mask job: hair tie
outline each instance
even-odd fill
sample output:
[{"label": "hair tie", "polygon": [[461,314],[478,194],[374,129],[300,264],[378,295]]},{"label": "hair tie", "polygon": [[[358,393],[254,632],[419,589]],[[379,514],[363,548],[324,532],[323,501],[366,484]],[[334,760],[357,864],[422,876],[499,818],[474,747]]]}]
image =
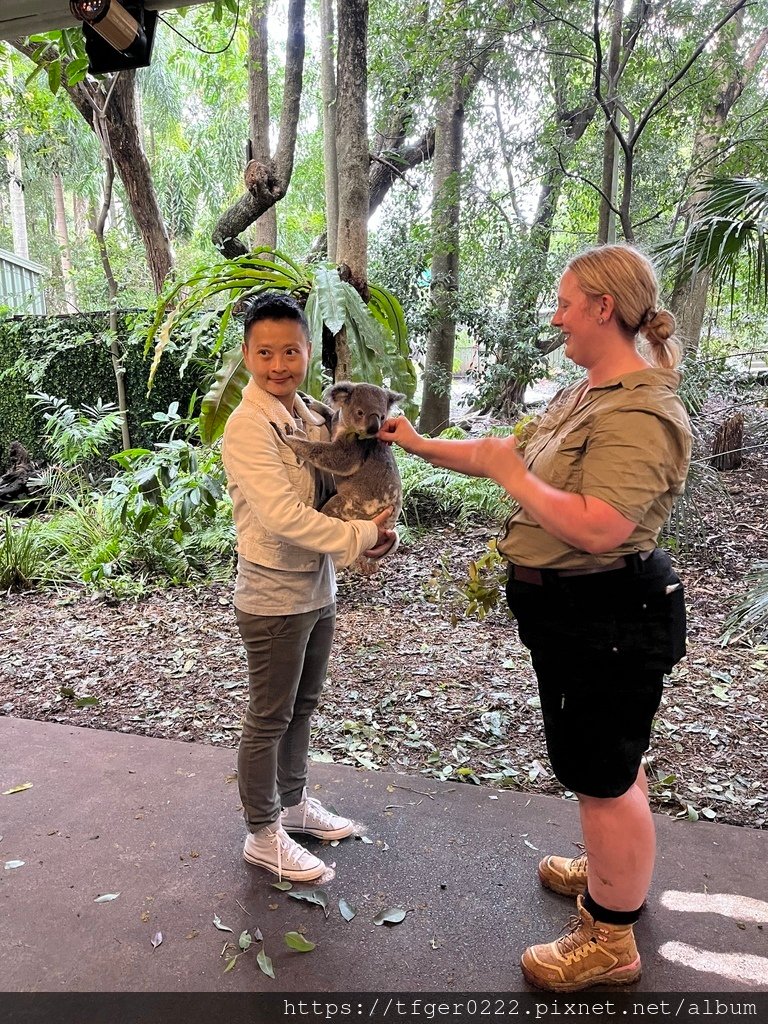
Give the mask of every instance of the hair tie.
[{"label": "hair tie", "polygon": [[643,318],[643,323],[649,324],[656,318],[658,314],[657,310],[653,308],[649,308],[646,312]]}]

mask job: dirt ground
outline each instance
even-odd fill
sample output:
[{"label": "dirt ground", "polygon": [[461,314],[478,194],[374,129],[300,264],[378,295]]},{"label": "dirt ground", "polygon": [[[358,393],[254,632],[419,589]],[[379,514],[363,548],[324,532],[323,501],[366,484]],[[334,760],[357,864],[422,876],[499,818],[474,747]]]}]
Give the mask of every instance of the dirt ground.
[{"label": "dirt ground", "polygon": [[[546,793],[562,793],[546,758],[533,673],[512,621],[500,609],[481,621],[464,618],[458,605],[433,599],[431,578],[443,562],[454,580],[465,579],[468,562],[482,554],[495,528],[481,525],[462,532],[449,525],[403,547],[376,577],[340,577],[338,628],[325,696],[316,719],[312,754],[316,759]],[[114,605],[78,590],[8,595],[0,602],[0,714],[231,747],[233,761],[247,695],[245,665],[233,618],[230,584],[158,592],[143,599]],[[741,469],[722,474],[724,493],[708,499],[703,521],[706,545],[694,553],[672,553],[689,595],[689,654],[668,680],[655,727],[649,762],[654,807],[668,813],[760,828],[768,826],[768,641],[735,640],[725,646],[718,640],[733,600],[748,588],[743,576],[757,559],[768,560],[768,454],[764,448],[751,451]]]}]

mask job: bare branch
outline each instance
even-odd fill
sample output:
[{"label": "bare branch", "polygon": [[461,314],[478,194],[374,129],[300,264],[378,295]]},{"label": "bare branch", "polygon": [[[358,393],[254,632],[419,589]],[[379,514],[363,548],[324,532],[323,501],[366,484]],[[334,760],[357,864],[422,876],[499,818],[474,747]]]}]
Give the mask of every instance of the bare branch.
[{"label": "bare branch", "polygon": [[714,27],[700,42],[689,57],[675,75],[662,87],[641,116],[631,138],[633,147],[658,106],[673,87],[682,79],[704,50],[709,41],[731,20],[746,6],[749,0],[738,0],[731,9],[718,21]]}]

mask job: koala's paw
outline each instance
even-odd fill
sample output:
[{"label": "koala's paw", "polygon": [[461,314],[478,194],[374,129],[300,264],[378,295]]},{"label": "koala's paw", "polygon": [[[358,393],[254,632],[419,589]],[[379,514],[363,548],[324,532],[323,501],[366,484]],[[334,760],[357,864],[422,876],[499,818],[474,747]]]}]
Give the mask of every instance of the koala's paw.
[{"label": "koala's paw", "polygon": [[291,436],[294,433],[293,429],[290,425],[286,425],[284,428],[272,421],[270,421],[270,426],[274,429],[281,441],[285,441],[287,437]]}]

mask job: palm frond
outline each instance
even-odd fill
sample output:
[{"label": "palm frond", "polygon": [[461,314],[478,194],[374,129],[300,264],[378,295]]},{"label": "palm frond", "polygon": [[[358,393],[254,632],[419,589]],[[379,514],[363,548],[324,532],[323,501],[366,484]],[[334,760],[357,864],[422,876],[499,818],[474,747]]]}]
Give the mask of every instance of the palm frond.
[{"label": "palm frond", "polygon": [[755,564],[749,573],[745,574],[745,581],[754,585],[740,599],[725,622],[720,640],[723,645],[752,636],[759,640],[768,636],[768,562],[760,561]]},{"label": "palm frond", "polygon": [[740,275],[744,272],[746,293],[764,302],[768,302],[768,182],[753,179],[731,178],[712,178],[704,184],[708,194],[694,209],[693,218],[684,234],[661,244],[654,251],[663,267],[672,272],[678,285],[704,272],[710,272],[717,287],[729,289],[732,303]]}]

